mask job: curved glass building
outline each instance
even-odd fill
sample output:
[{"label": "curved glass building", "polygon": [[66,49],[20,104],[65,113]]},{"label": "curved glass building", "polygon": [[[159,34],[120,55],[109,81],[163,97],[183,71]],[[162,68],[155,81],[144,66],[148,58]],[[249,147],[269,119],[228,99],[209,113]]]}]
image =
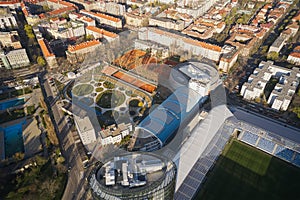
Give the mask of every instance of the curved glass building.
[{"label": "curved glass building", "polygon": [[134,200],[155,199],[160,199],[164,200],[173,199],[175,187],[177,170],[176,169],[176,165],[171,161],[167,161],[157,155],[147,154],[129,154],[127,155],[115,157],[96,170],[92,175],[90,179],[90,185],[92,189],[94,198],[104,200],[118,200],[127,199]]}]

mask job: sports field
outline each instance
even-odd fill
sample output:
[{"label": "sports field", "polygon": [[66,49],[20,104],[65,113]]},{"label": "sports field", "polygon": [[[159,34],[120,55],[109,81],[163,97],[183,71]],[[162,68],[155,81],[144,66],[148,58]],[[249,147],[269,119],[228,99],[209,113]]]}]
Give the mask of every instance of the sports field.
[{"label": "sports field", "polygon": [[206,181],[201,189],[195,199],[200,199],[209,200],[213,199],[222,200],[233,200],[237,199],[242,200],[259,200],[280,199],[284,200],[291,199],[300,199],[300,169],[288,163],[238,141],[232,140],[231,144],[226,147],[222,156],[218,159],[216,164],[213,169],[209,174]]}]

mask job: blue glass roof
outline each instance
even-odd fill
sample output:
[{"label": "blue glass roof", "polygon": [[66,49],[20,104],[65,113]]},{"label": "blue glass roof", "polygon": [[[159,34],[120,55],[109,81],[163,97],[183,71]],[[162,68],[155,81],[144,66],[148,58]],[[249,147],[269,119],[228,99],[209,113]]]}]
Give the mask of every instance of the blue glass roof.
[{"label": "blue glass roof", "polygon": [[180,87],[171,95],[160,105],[147,116],[139,125],[139,127],[147,130],[150,132],[160,140],[162,144],[165,144],[168,139],[173,135],[180,125],[199,104],[199,102],[202,98],[199,94],[192,90],[186,87]]}]

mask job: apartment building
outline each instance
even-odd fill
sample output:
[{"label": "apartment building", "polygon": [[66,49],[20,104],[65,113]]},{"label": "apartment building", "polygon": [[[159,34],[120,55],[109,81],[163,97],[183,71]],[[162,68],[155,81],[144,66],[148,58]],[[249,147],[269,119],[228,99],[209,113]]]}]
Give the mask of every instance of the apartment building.
[{"label": "apartment building", "polygon": [[119,29],[123,28],[122,20],[118,18],[108,15],[101,13],[97,13],[85,10],[80,10],[80,13],[87,16],[92,18],[96,20],[99,23],[107,25],[117,29]]},{"label": "apartment building", "polygon": [[101,42],[97,40],[90,40],[92,41],[85,42],[75,45],[71,45],[69,46],[67,52],[66,50],[67,60],[71,63],[83,62],[87,54],[92,52],[96,50],[101,44]]},{"label": "apartment building", "polygon": [[167,46],[171,48],[174,47],[174,49],[170,49],[171,51],[178,50],[187,51],[194,55],[202,56],[211,60],[218,62],[220,58],[221,52],[221,47],[211,44],[191,39],[182,35],[177,34],[162,30],[157,28],[149,27],[144,27],[139,30],[138,37],[141,40],[151,41],[156,42],[162,45]]},{"label": "apartment building", "polygon": [[276,78],[279,80],[275,87],[268,98],[268,103],[273,109],[286,111],[288,107],[297,88],[299,83],[300,73],[300,68],[295,68],[289,69],[274,65],[272,61],[261,61],[259,65],[250,76],[247,81],[242,86],[240,93],[244,98],[249,100],[253,100],[260,97],[264,92],[266,85],[272,77]]},{"label": "apartment building", "polygon": [[50,68],[54,68],[58,66],[57,62],[56,57],[52,51],[52,50],[47,40],[45,39],[38,39],[38,42],[41,49],[44,57],[47,63],[50,67]]},{"label": "apartment building", "polygon": [[12,47],[13,49],[17,49],[22,48],[20,41],[20,39],[17,31],[11,31],[9,32],[0,32],[0,42],[2,47]]},{"label": "apartment building", "polygon": [[13,12],[11,12],[9,8],[6,7],[2,8],[1,6],[0,11],[0,28],[3,29],[8,29],[17,28],[18,26],[15,18]]},{"label": "apartment building", "polygon": [[84,36],[85,34],[85,32],[84,23],[77,21],[72,20],[68,22],[65,19],[53,18],[50,20],[50,24],[45,27],[44,27],[49,34],[56,39],[66,39],[76,37]]},{"label": "apartment building", "polygon": [[107,31],[103,29],[98,28],[94,26],[87,26],[86,29],[86,35],[91,35],[95,38],[93,39],[99,39],[103,38],[107,40],[109,42],[110,42],[118,38],[119,36],[116,34],[112,32]]},{"label": "apartment building", "polygon": [[120,143],[125,136],[129,135],[129,134],[132,129],[132,125],[130,124],[121,123],[121,124],[116,125],[114,124],[110,126],[108,126],[105,130],[101,130],[99,136],[100,134],[101,139],[101,143],[103,146],[106,145],[111,144]]}]

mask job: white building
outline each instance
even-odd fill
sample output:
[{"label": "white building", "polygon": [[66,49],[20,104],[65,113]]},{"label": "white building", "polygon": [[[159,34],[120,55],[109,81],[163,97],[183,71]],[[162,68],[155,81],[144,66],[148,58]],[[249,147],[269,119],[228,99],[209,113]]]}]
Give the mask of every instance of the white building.
[{"label": "white building", "polygon": [[31,63],[30,62],[25,49],[16,49],[18,50],[13,50],[8,52],[6,55],[7,60],[8,60],[11,67],[12,68],[17,68],[27,66]]},{"label": "white building", "polygon": [[16,20],[13,14],[10,10],[9,8],[0,8],[0,26],[2,29],[18,27]]},{"label": "white building", "polygon": [[245,99],[252,100],[259,97],[264,93],[265,87],[268,82],[271,78],[271,77],[275,77],[279,79],[279,83],[277,83],[275,87],[271,93],[268,99],[268,103],[273,109],[280,110],[287,110],[287,109],[296,90],[299,83],[300,73],[300,69],[297,68],[289,69],[274,65],[272,61],[262,61],[259,65],[250,76],[248,79],[248,82],[244,83],[241,89],[240,93]]},{"label": "white building", "polygon": [[71,19],[77,21],[83,22],[85,25],[86,26],[96,26],[95,20],[91,18],[78,13],[69,13],[70,20]]},{"label": "white building", "polygon": [[122,123],[117,125],[112,125],[108,127],[104,130],[100,131],[101,143],[103,146],[106,145],[111,144],[120,143],[125,136],[129,135],[130,131],[132,130],[132,126],[130,124],[126,124]]},{"label": "white building", "polygon": [[46,29],[48,33],[56,39],[68,39],[68,38],[84,36],[85,34],[85,32],[84,23],[77,21],[70,21],[68,22],[64,20],[56,19],[54,20],[52,20],[51,24]]},{"label": "white building", "polygon": [[296,65],[300,65],[300,53],[298,52],[293,52],[290,54],[289,55],[287,59],[287,61]]},{"label": "white building", "polygon": [[96,142],[96,134],[93,126],[88,116],[87,115],[81,116],[73,115],[74,117],[74,121],[78,132],[81,140],[83,144],[83,145],[87,145],[92,143],[95,142]]}]

